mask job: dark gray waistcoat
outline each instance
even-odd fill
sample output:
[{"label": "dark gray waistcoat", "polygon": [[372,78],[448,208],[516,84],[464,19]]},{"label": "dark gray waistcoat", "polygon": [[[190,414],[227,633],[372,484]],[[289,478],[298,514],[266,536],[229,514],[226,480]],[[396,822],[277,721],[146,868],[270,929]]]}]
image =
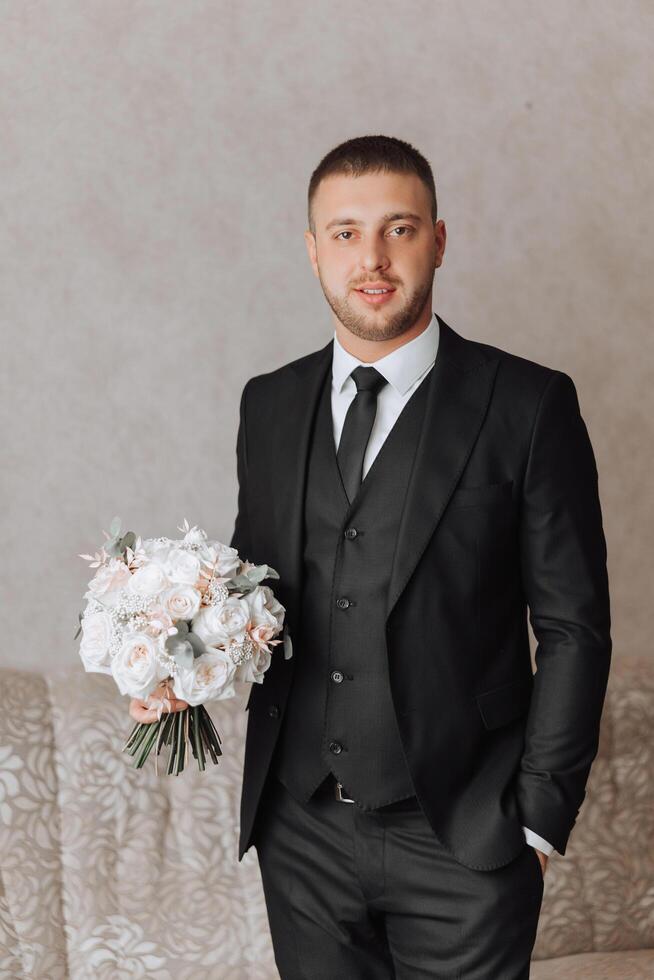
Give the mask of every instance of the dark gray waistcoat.
[{"label": "dark gray waistcoat", "polygon": [[305,803],[331,771],[343,785],[345,793],[368,810],[415,794],[396,723],[388,674],[385,613],[391,564],[408,481],[422,425],[431,369],[406,403],[366,475],[352,504],[348,501],[340,475],[334,442],[331,403],[331,370],[327,375],[314,420],[308,463],[304,523],[303,581],[299,635],[294,637],[294,676],[273,760],[273,769],[295,798]]}]

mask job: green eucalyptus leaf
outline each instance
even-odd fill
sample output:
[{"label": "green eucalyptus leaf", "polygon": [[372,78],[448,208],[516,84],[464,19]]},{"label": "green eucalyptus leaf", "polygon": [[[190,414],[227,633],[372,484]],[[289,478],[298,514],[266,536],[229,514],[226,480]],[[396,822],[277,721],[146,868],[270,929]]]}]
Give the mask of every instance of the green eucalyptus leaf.
[{"label": "green eucalyptus leaf", "polygon": [[194,659],[199,657],[206,652],[206,646],[204,642],[198,634],[189,631],[186,637],[187,642],[192,646]]},{"label": "green eucalyptus leaf", "polygon": [[228,580],[225,584],[234,591],[237,591],[246,593],[252,591],[254,586],[250,579],[243,575],[237,575]]},{"label": "green eucalyptus leaf", "polygon": [[82,631],[82,625],[81,627],[83,616],[83,615],[82,611],[78,612],[78,627],[76,632],[73,638],[75,641]]},{"label": "green eucalyptus leaf", "polygon": [[166,642],[167,653],[175,660],[178,665],[186,669],[191,669],[194,659],[193,645],[185,638],[179,639],[175,636],[169,636]]},{"label": "green eucalyptus leaf", "polygon": [[264,564],[248,570],[245,573],[246,576],[258,584],[265,578],[279,578],[278,572],[273,568],[266,564]]},{"label": "green eucalyptus leaf", "polygon": [[103,546],[105,551],[109,556],[113,558],[118,557],[122,555],[122,551],[120,547],[117,539],[110,539]]},{"label": "green eucalyptus leaf", "polygon": [[191,639],[192,634],[190,633],[188,625],[185,620],[180,620],[175,624],[178,632],[167,637],[165,644],[165,648],[169,655],[175,659],[177,663],[187,668],[191,668],[195,655],[195,639],[199,640],[199,637]]},{"label": "green eucalyptus leaf", "polygon": [[110,524],[109,529],[110,534],[114,537],[118,537],[120,532],[121,524],[121,520],[119,516],[114,516]]},{"label": "green eucalyptus leaf", "polygon": [[120,540],[118,546],[120,549],[121,553],[124,553],[127,547],[133,549],[136,541],[136,534],[132,531],[127,531]]},{"label": "green eucalyptus leaf", "polygon": [[226,584],[239,591],[246,593],[250,592],[266,578],[280,579],[279,573],[273,568],[266,564],[256,566],[230,578]]}]

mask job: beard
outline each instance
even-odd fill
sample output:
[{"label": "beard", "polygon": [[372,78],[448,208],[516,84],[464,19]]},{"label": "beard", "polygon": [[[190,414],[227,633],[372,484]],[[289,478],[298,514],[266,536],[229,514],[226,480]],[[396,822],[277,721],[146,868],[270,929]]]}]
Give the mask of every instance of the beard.
[{"label": "beard", "polygon": [[432,270],[431,276],[416,287],[403,304],[391,312],[382,308],[370,307],[369,311],[356,309],[354,305],[357,301],[350,294],[339,296],[329,291],[319,273],[319,278],[325,299],[342,325],[355,336],[364,340],[383,341],[392,339],[405,333],[415,324],[432,292],[434,274]]}]

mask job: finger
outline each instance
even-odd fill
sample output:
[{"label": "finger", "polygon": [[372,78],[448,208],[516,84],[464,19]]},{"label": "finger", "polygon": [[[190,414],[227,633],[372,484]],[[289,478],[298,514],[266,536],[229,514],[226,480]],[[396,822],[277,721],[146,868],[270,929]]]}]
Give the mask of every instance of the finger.
[{"label": "finger", "polygon": [[[146,712],[146,722],[151,723],[159,721],[159,716],[156,709],[148,709]],[[166,712],[164,710],[161,715],[162,719]]]},{"label": "finger", "polygon": [[147,723],[156,720],[156,711],[152,709],[147,708],[143,702],[138,703],[133,703],[130,705],[129,714],[137,723]]},{"label": "finger", "polygon": [[170,702],[171,708],[163,706],[163,711],[173,711],[182,710],[188,706],[188,703],[181,699],[175,697],[168,682],[161,682],[144,703],[146,705],[150,698],[166,699]]},{"label": "finger", "polygon": [[158,721],[159,719],[156,708],[150,708],[143,706],[135,706],[130,712],[131,716],[139,723],[149,724]]},{"label": "finger", "polygon": [[[158,705],[152,705],[151,698],[157,696],[154,694],[145,700],[136,698],[132,699],[130,703],[129,713],[132,718],[139,723],[150,723],[159,720]],[[188,703],[184,700],[171,697],[167,699],[170,703],[170,708],[165,704],[161,704],[161,714],[183,711],[188,707]]]},{"label": "finger", "polygon": [[151,703],[150,699],[143,703],[143,707],[147,714],[149,720],[156,720],[158,717],[158,711],[160,710],[162,715],[168,713],[172,713],[182,711],[188,706],[188,703],[180,699],[169,697],[166,702],[160,705],[157,703]]},{"label": "finger", "polygon": [[170,703],[170,709],[165,705],[162,706],[162,710],[164,713],[169,711],[171,712],[183,710],[188,707],[188,703],[180,699],[172,698],[167,698]]}]

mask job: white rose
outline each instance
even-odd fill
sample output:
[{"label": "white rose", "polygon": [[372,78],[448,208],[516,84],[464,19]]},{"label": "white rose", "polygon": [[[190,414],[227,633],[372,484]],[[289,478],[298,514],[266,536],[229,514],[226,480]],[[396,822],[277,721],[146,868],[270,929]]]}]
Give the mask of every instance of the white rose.
[{"label": "white rose", "polygon": [[173,548],[169,554],[165,566],[167,574],[171,581],[185,584],[194,585],[198,580],[200,573],[200,563],[197,557],[192,553],[183,549],[177,548]]},{"label": "white rose", "polygon": [[94,576],[88,585],[88,593],[100,601],[104,601],[106,595],[111,592],[117,592],[127,585],[132,575],[126,564],[121,559],[113,558],[105,565],[99,567]]},{"label": "white rose", "polygon": [[81,622],[82,634],[79,652],[87,672],[99,672],[111,674],[111,658],[109,649],[112,633],[112,623],[109,614],[105,612],[96,612],[83,617]]},{"label": "white rose", "polygon": [[156,640],[144,633],[127,634],[121,649],[112,660],[111,671],[121,694],[127,694],[131,697],[145,699],[152,692],[159,682],[169,676],[169,670],[160,663],[157,655],[159,648]]},{"label": "white rose", "polygon": [[229,578],[237,574],[241,564],[237,549],[228,546],[219,541],[212,541],[208,549],[210,560],[216,563],[215,575],[218,577]]},{"label": "white rose", "polygon": [[243,637],[250,615],[250,609],[244,598],[230,597],[223,602],[203,608],[193,621],[193,631],[199,635],[205,642],[214,645],[219,645],[227,643],[231,637]]},{"label": "white rose", "polygon": [[170,583],[162,566],[155,561],[151,561],[146,564],[138,568],[131,576],[129,586],[131,590],[143,595],[157,595],[171,584]]},{"label": "white rose", "polygon": [[235,696],[235,690],[233,682],[236,672],[236,666],[225,651],[211,647],[199,657],[195,658],[191,669],[180,669],[175,678],[173,688],[175,696],[194,706],[213,700],[218,700]]},{"label": "white rose", "polygon": [[174,543],[170,538],[153,538],[145,539],[142,543],[142,549],[149,558],[155,561],[162,566],[164,566],[170,551]]},{"label": "white rose", "polygon": [[256,625],[268,625],[276,630],[279,624],[278,620],[266,603],[266,595],[263,590],[263,587],[259,586],[243,597],[243,601],[247,602],[250,612],[251,621]]},{"label": "white rose", "polygon": [[162,604],[173,620],[183,619],[184,620],[191,620],[199,610],[201,597],[199,592],[189,585],[180,584],[172,586],[162,597]]},{"label": "white rose", "polygon": [[263,683],[263,675],[270,665],[271,661],[271,654],[264,649],[255,647],[252,657],[237,666],[236,680],[259,683]]}]

